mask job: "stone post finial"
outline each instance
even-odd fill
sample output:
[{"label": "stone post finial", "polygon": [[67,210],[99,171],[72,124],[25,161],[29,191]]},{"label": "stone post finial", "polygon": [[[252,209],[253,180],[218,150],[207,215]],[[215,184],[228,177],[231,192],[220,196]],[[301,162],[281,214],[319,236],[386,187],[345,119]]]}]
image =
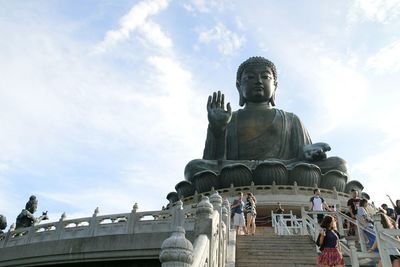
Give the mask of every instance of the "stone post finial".
[{"label": "stone post finial", "polygon": [[11,225],[9,229],[9,231],[15,231],[16,227],[15,223],[11,224]]},{"label": "stone post finial", "polygon": [[99,207],[96,207],[95,211],[94,209],[93,217],[96,217],[99,213]]},{"label": "stone post finial", "polygon": [[65,212],[63,212],[59,220],[60,221],[64,221],[66,218],[67,217]]},{"label": "stone post finial", "polygon": [[132,213],[136,213],[138,209],[138,205],[136,202],[133,206],[132,211]]},{"label": "stone post finial", "polygon": [[214,191],[212,195],[210,197],[210,201],[213,206],[214,209],[218,210],[222,205],[222,198],[219,194],[218,191]]},{"label": "stone post finial", "polygon": [[180,209],[182,209],[183,205],[183,204],[182,200],[178,200],[175,204],[175,208]]},{"label": "stone post finial", "polygon": [[193,254],[193,246],[191,242],[185,238],[185,231],[183,227],[177,227],[175,231],[173,231],[172,235],[168,238],[162,243],[161,250],[159,258],[161,263],[163,267],[169,267],[176,266],[189,267],[193,262],[194,255]]},{"label": "stone post finial", "polygon": [[213,212],[213,207],[209,200],[210,199],[206,196],[202,196],[202,198],[200,202],[197,206],[196,213],[196,217],[211,217],[211,216]]}]

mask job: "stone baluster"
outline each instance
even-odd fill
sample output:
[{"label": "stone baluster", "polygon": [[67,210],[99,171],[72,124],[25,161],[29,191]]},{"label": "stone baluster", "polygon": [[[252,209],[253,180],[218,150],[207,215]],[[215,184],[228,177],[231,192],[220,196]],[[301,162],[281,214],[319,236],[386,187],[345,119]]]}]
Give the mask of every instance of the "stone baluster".
[{"label": "stone baluster", "polygon": [[294,181],[293,188],[293,194],[297,195],[298,193],[298,185],[296,181]]},{"label": "stone baluster", "polygon": [[355,244],[355,240],[348,240],[348,244],[350,249],[351,265],[353,267],[357,267],[361,266],[359,264],[358,254],[357,249]]},{"label": "stone baluster", "polygon": [[229,192],[229,196],[234,197],[235,195],[234,184],[232,183],[231,182]]},{"label": "stone baluster", "polygon": [[272,190],[272,194],[277,194],[278,193],[277,186],[275,181],[273,181],[272,184],[272,188],[271,192]]},{"label": "stone baluster", "polygon": [[301,235],[307,235],[307,231],[306,218],[305,207],[303,206],[301,206],[301,212],[302,224]]},{"label": "stone baluster", "polygon": [[136,213],[138,209],[138,205],[139,204],[135,203],[132,208],[132,212],[131,210],[132,213]]},{"label": "stone baluster", "polygon": [[222,216],[221,212],[222,204],[222,198],[219,194],[218,191],[214,191],[214,192],[210,197],[210,201],[213,206],[214,210],[217,210],[220,215],[221,216]]},{"label": "stone baluster", "polygon": [[356,219],[356,223],[358,236],[361,250],[363,252],[367,252],[366,244],[363,231],[361,228],[361,224],[358,219]]},{"label": "stone baluster", "polygon": [[66,218],[66,214],[67,213],[63,212],[57,224],[56,225],[56,235],[58,240],[61,239],[63,231],[64,231],[64,221]]},{"label": "stone baluster", "polygon": [[338,199],[338,193],[335,186],[333,188],[333,197],[334,199]]},{"label": "stone baluster", "polygon": [[172,225],[173,229],[175,229],[178,227],[183,227],[184,221],[183,202],[180,200],[178,200],[173,208],[173,212]]},{"label": "stone baluster", "polygon": [[380,255],[382,263],[382,266],[391,266],[391,261],[390,256],[386,249],[386,247],[387,245],[392,246],[394,245],[389,244],[385,244],[385,242],[380,238],[380,234],[383,229],[384,229],[382,224],[381,221],[381,215],[379,214],[377,214],[373,216],[374,224],[374,228],[376,239],[376,241],[378,245]]},{"label": "stone baluster", "polygon": [[97,226],[97,216],[99,213],[99,207],[95,207],[97,208],[95,209],[91,219],[90,218],[89,227],[89,236],[94,236],[96,232]]},{"label": "stone baluster", "polygon": [[341,209],[341,205],[340,204],[336,204],[336,211],[337,225],[339,233],[341,236],[345,236],[344,228],[343,227],[343,222],[344,224],[343,218],[340,213]]},{"label": "stone baluster", "polygon": [[[224,222],[225,222],[227,229],[228,233],[229,232],[230,226],[230,204],[228,199],[225,199],[223,202],[222,217]],[[226,212],[226,214],[224,214],[224,209]]]},{"label": "stone baluster", "polygon": [[64,221],[66,218],[67,217],[65,212],[64,211],[60,217],[59,221]]},{"label": "stone baluster", "polygon": [[161,263],[162,263],[162,267],[190,267],[193,262],[194,255],[193,254],[193,246],[191,242],[185,238],[185,231],[183,227],[177,227],[175,231],[173,231],[172,235],[168,238],[162,243],[161,250],[159,258]]},{"label": "stone baluster", "polygon": [[218,240],[217,244],[211,244],[217,246],[218,246],[219,253],[218,254],[218,266],[222,266],[222,261],[223,257],[221,253],[223,251],[223,247],[220,246],[223,233],[222,234],[223,228],[222,223],[223,225],[222,216],[222,198],[219,194],[218,191],[214,191],[214,192],[210,197],[210,201],[213,206],[214,210],[215,210],[219,213],[218,230]]},{"label": "stone baluster", "polygon": [[134,234],[134,230],[137,218],[138,218],[137,213],[138,208],[138,204],[136,203],[135,202],[132,208],[131,213],[130,213],[127,225],[128,228],[127,229],[128,234]]}]

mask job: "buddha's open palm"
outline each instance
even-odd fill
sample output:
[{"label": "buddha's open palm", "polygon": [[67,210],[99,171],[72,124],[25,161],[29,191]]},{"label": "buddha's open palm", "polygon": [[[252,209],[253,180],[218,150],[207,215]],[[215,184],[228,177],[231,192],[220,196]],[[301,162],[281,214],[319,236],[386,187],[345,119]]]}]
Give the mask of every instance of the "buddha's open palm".
[{"label": "buddha's open palm", "polygon": [[223,130],[230,121],[232,116],[232,112],[231,108],[230,103],[228,103],[225,111],[224,102],[224,94],[222,94],[219,90],[218,92],[214,92],[212,96],[210,95],[208,98],[207,104],[208,118],[210,124],[217,129],[219,129]]}]

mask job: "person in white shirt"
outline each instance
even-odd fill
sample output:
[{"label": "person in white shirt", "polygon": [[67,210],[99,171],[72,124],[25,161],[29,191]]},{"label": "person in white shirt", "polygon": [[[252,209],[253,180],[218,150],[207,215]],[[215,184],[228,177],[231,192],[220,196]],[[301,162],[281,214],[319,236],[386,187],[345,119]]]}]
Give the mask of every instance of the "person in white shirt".
[{"label": "person in white shirt", "polygon": [[[326,210],[330,211],[331,210],[327,204],[326,203],[324,199],[320,196],[321,194],[320,190],[317,188],[318,189],[314,189],[314,195],[310,200],[310,206],[309,210],[314,211],[322,211]],[[324,214],[317,214],[318,223],[320,224],[321,223],[323,218],[324,218]]]}]

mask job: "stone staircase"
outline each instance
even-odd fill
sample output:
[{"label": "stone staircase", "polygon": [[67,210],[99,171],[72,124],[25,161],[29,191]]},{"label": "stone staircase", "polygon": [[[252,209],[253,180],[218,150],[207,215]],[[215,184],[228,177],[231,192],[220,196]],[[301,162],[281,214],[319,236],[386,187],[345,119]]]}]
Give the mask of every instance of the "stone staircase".
[{"label": "stone staircase", "polygon": [[236,267],[269,266],[287,267],[310,266],[316,266],[316,259],[317,255],[316,251],[316,247],[313,241],[307,236],[278,236],[273,234],[273,228],[267,227],[257,228],[257,234],[254,236],[249,236],[241,235],[237,237],[236,254]]}]

